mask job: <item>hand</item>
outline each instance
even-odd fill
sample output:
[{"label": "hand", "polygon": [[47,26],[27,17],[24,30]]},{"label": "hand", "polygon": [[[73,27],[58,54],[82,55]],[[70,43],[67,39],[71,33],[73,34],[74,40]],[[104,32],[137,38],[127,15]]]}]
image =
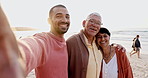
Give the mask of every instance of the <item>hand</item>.
[{"label": "hand", "polygon": [[120,50],[122,50],[122,52],[126,52],[126,50],[123,46],[119,44],[114,43],[110,45],[113,45],[111,46],[118,48],[118,52]]},{"label": "hand", "polygon": [[20,51],[19,51],[15,37],[11,29],[10,28],[9,24],[5,15],[1,7],[0,8],[0,78],[25,78],[24,75],[24,70],[20,63],[20,62],[24,63],[23,62],[20,58]]}]

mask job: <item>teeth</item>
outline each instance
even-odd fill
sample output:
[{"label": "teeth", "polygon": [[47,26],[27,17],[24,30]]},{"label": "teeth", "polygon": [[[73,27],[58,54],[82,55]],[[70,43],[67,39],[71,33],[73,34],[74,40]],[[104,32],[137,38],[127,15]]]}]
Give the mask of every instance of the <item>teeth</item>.
[{"label": "teeth", "polygon": [[91,27],[89,28],[95,31],[97,31],[97,29],[93,27]]},{"label": "teeth", "polygon": [[99,42],[102,43],[106,43],[104,42]]},{"label": "teeth", "polygon": [[63,24],[63,25],[60,26],[62,27],[67,27],[67,24]]}]

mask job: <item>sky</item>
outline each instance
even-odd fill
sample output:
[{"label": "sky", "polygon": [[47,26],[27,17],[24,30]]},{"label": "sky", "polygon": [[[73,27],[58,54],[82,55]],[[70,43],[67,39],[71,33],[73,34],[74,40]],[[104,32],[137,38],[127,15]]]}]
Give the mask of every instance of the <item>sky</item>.
[{"label": "sky", "polygon": [[83,28],[82,25],[82,21],[86,19],[87,15],[88,15],[93,12],[97,12],[102,16],[103,22],[103,26],[106,27],[111,30],[115,30],[131,28],[148,28],[148,11],[147,6],[148,8],[147,1],[148,0],[1,0],[0,3],[2,7],[6,14],[11,26],[14,27],[31,27],[40,29],[45,30],[49,30],[50,26],[47,21],[49,9],[53,6],[58,4],[62,4],[66,6],[70,14],[71,24],[69,31],[74,32],[78,32]]}]

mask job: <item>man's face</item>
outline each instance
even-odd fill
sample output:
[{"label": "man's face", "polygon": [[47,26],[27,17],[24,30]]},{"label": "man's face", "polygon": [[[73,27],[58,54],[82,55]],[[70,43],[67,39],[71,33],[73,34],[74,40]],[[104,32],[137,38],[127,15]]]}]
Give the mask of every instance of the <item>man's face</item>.
[{"label": "man's face", "polygon": [[51,15],[50,20],[51,26],[51,30],[55,33],[62,34],[66,33],[69,28],[70,24],[70,16],[66,8],[60,7],[55,7],[52,12]]},{"label": "man's face", "polygon": [[100,29],[102,23],[101,22],[101,17],[95,15],[91,15],[89,18],[83,21],[84,25],[83,23],[84,31],[88,36],[93,36],[93,37],[97,34]]}]

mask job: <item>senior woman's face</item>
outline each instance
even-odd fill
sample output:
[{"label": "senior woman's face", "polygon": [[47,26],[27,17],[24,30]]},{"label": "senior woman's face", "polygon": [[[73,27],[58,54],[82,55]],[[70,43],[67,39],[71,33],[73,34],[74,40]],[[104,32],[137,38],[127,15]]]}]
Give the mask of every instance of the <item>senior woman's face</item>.
[{"label": "senior woman's face", "polygon": [[108,34],[104,33],[98,33],[97,36],[97,42],[101,47],[105,47],[109,45],[110,36]]}]

